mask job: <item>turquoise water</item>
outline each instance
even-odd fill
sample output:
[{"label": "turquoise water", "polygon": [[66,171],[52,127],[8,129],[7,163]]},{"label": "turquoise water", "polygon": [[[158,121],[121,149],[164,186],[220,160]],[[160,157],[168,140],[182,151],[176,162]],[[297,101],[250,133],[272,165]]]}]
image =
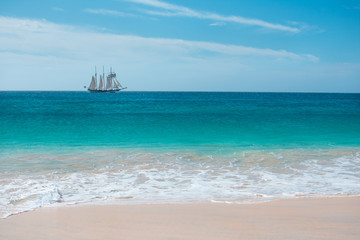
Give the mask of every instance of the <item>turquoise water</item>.
[{"label": "turquoise water", "polygon": [[360,146],[360,94],[319,94],[297,93],[226,93],[158,92],[121,92],[121,94],[92,94],[85,92],[1,92],[0,97],[0,150],[7,150],[48,147],[66,147],[91,146],[118,148],[132,148],[136,147],[147,148],[167,147],[172,148],[198,148],[202,147],[221,148],[233,147],[274,148],[345,146]]},{"label": "turquoise water", "polygon": [[360,195],[360,94],[268,93],[159,92],[125,92],[110,94],[79,92],[0,92],[0,215],[5,216],[43,206],[80,203],[109,202],[133,203],[142,202],[177,202],[200,201],[251,202],[306,196],[343,196]]}]

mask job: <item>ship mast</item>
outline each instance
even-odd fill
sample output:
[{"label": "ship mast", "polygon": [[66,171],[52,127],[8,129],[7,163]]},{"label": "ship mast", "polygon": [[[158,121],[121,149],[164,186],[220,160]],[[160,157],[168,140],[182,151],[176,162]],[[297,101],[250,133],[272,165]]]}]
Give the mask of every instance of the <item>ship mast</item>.
[{"label": "ship mast", "polygon": [[[97,85],[97,70],[95,65],[95,77],[96,85]],[[98,88],[98,86],[96,86],[95,85],[95,90],[99,89]]]},{"label": "ship mast", "polygon": [[110,71],[111,81],[110,79],[111,83],[111,88],[114,89],[113,79],[112,74],[112,67],[110,67]]}]

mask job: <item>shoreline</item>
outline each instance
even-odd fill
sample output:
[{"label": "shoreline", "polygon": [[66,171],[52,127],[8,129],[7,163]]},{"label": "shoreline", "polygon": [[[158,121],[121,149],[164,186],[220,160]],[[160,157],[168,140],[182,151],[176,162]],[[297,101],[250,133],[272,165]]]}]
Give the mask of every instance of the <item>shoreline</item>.
[{"label": "shoreline", "polygon": [[0,218],[48,205],[60,205],[85,202],[99,201],[122,202],[122,198],[137,202],[145,203],[159,200],[164,203],[180,203],[194,200],[198,202],[212,200],[218,201],[227,200],[234,202],[261,202],[278,199],[316,195],[324,196],[341,194],[345,195],[349,194],[360,195],[358,168],[360,148],[356,148],[351,151],[338,149],[326,150],[315,150],[293,149],[274,151],[255,151],[235,152],[231,155],[209,155],[199,152],[167,152],[127,151],[118,150],[108,151],[85,151],[81,153],[56,154],[50,153],[27,155],[0,156],[0,162],[4,163],[1,167],[6,174],[1,176],[0,205]]},{"label": "shoreline", "polygon": [[55,207],[46,207],[0,219],[0,239],[152,239],[358,239],[360,235],[360,197],[331,197],[329,198],[305,198],[286,200],[280,200],[263,203],[239,204],[213,203],[157,204],[141,204],[127,205],[123,204],[111,205],[74,205]]}]

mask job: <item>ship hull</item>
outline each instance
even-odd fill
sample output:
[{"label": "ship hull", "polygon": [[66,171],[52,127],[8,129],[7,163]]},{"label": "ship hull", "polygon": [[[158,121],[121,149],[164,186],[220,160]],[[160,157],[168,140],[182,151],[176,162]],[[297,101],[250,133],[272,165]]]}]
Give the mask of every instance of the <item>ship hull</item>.
[{"label": "ship hull", "polygon": [[116,89],[102,90],[96,90],[88,89],[89,92],[96,93],[115,93],[120,91],[123,89]]}]

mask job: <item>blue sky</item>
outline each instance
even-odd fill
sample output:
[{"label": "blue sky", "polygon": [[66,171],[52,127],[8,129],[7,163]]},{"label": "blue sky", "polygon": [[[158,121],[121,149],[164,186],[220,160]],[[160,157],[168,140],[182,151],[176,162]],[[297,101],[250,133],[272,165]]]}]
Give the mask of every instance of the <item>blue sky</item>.
[{"label": "blue sky", "polygon": [[83,90],[84,85],[88,86],[96,65],[100,73],[104,64],[106,73],[110,66],[117,72],[119,79],[129,90],[160,91],[247,91],[324,92],[360,92],[360,1],[356,0],[271,1],[205,0],[122,0],[94,1],[38,0],[29,1],[9,0],[1,0],[0,8],[0,90]]}]

